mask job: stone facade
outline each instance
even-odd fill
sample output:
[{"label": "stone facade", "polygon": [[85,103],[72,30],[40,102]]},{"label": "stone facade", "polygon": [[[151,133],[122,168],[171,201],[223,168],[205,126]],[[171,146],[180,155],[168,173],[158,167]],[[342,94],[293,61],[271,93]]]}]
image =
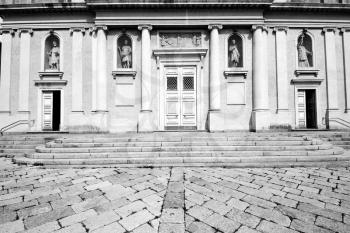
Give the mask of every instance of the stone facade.
[{"label": "stone facade", "polygon": [[204,1],[181,0],[170,3],[162,1],[96,1],[92,0],[70,1],[29,1],[19,4],[14,0],[0,2],[1,33],[0,128],[20,120],[30,120],[32,124],[22,124],[10,130],[17,131],[35,131],[50,130],[73,131],[103,131],[114,132],[178,130],[188,129],[216,131],[249,130],[253,131],[266,130],[307,128],[318,129],[340,129],[350,127],[350,18],[350,1],[300,1],[264,0],[252,2],[219,0],[210,2]]}]

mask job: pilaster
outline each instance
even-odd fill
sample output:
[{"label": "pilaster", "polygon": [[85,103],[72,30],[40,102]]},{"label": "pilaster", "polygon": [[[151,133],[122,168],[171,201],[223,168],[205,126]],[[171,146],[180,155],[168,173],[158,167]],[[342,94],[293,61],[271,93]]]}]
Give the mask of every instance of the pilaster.
[{"label": "pilaster", "polygon": [[152,102],[152,90],[151,92],[152,84],[151,61],[151,55],[152,57],[151,48],[151,41],[150,32],[152,29],[152,25],[139,25],[137,29],[141,31],[141,44],[142,48],[141,53],[141,105],[141,111],[139,115],[138,127],[138,131],[153,131],[156,126],[153,117],[151,104]]},{"label": "pilaster", "polygon": [[337,73],[336,53],[335,42],[335,34],[336,28],[325,28],[323,29],[325,40],[325,46],[326,70],[327,90],[328,100],[327,111],[337,111],[338,109],[338,100]]},{"label": "pilaster", "polygon": [[346,98],[345,102],[346,106],[345,107],[345,111],[348,112],[350,111],[350,28],[343,28],[341,29],[343,41],[344,55],[343,57],[344,61],[344,68],[345,72],[344,76],[345,82],[345,90]]},{"label": "pilaster", "polygon": [[255,25],[252,27],[253,31],[253,101],[252,124],[252,128],[254,131],[265,130],[269,129],[270,123],[269,101],[268,96],[268,69],[267,59],[268,55],[267,44],[267,28],[263,25]]},{"label": "pilaster", "polygon": [[72,102],[72,112],[83,112],[83,63],[82,54],[83,50],[82,46],[83,44],[83,36],[85,32],[85,28],[71,28],[70,30],[72,37],[72,91],[73,95]]},{"label": "pilaster", "polygon": [[29,29],[25,28],[27,29],[20,29],[18,30],[18,34],[20,38],[20,49],[19,72],[19,96],[18,111],[21,112],[29,112],[29,96],[30,74],[30,48],[31,42],[30,44],[32,33],[33,35],[33,29]]},{"label": "pilaster", "polygon": [[13,29],[1,29],[0,31],[0,35],[2,35],[2,42],[1,65],[1,69],[0,96],[0,113],[9,113],[10,111],[10,93],[11,71],[12,49],[12,40],[15,33]]}]

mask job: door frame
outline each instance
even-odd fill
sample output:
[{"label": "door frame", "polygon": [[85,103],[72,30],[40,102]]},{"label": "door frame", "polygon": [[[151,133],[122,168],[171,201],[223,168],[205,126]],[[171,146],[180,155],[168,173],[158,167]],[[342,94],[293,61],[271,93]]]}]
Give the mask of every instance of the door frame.
[{"label": "door frame", "polygon": [[[297,129],[301,129],[299,128],[298,119],[299,119],[298,112],[298,91],[301,90],[314,90],[315,92],[315,98],[316,104],[315,102],[316,112],[316,128],[313,129],[317,129],[323,128],[321,126],[322,121],[321,123],[320,118],[320,100],[319,91],[317,86],[307,86],[297,85],[299,86],[295,86],[294,100],[295,112],[295,128]],[[305,104],[306,106],[306,101]],[[307,129],[309,128],[304,128]],[[314,128],[310,128],[312,129]]]},{"label": "door frame", "polygon": [[42,128],[43,122],[43,118],[42,120],[43,114],[43,105],[42,107],[43,101],[43,92],[54,91],[59,91],[60,93],[60,124],[59,131],[61,131],[64,127],[64,90],[60,88],[41,88],[39,89],[38,90],[38,98],[37,102],[38,104],[37,117],[37,121],[36,130],[39,131],[43,131],[43,126]]},{"label": "door frame", "polygon": [[202,76],[202,68],[200,63],[196,61],[183,61],[179,62],[169,61],[171,62],[162,61],[160,65],[160,69],[158,77],[159,97],[159,103],[158,107],[159,111],[158,122],[159,122],[158,126],[160,131],[165,131],[165,106],[166,102],[165,100],[166,96],[165,83],[165,68],[170,67],[185,67],[183,66],[191,67],[196,67],[196,72],[195,76],[196,80],[196,122],[197,130],[202,130],[201,117],[201,110],[200,105],[201,107],[202,98],[203,82],[201,78]]}]

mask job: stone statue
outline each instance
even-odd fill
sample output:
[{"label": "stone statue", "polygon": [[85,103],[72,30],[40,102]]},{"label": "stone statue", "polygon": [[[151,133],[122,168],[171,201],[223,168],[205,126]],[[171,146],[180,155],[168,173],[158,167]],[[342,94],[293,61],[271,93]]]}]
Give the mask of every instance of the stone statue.
[{"label": "stone statue", "polygon": [[235,68],[236,67],[237,67],[239,63],[240,57],[240,53],[237,47],[236,41],[233,38],[232,40],[232,44],[229,46],[230,60]]},{"label": "stone statue", "polygon": [[310,66],[308,58],[308,54],[310,56],[312,56],[312,52],[309,51],[305,48],[304,43],[304,35],[301,35],[300,40],[297,47],[298,53],[298,63],[299,67],[308,67]]},{"label": "stone statue", "polygon": [[52,43],[52,47],[50,51],[48,53],[48,58],[49,62],[48,63],[49,65],[49,69],[55,70],[59,70],[60,56],[60,49],[57,45],[57,41],[54,40]]},{"label": "stone statue", "polygon": [[132,49],[130,45],[127,43],[129,43],[128,40],[124,40],[124,45],[120,47],[118,47],[119,53],[121,60],[122,69],[123,68],[131,68],[132,66]]}]

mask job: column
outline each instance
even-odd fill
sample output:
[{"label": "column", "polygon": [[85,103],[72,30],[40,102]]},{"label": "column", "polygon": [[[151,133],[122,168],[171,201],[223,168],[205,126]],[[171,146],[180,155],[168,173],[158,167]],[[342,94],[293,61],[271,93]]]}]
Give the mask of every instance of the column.
[{"label": "column", "polygon": [[277,81],[277,111],[278,113],[286,111],[288,111],[288,81],[287,58],[287,32],[288,28],[286,27],[277,27],[273,30],[275,31],[276,39],[276,59]]},{"label": "column", "polygon": [[11,29],[2,29],[0,32],[2,36],[2,41],[1,62],[1,66],[0,87],[0,113],[3,112],[10,112],[10,90],[11,70],[11,66],[12,38],[15,32]]},{"label": "column", "polygon": [[266,130],[269,128],[270,122],[269,102],[268,95],[268,65],[267,60],[269,56],[267,48],[267,27],[260,25],[255,25],[252,27],[253,31],[253,75],[252,79],[253,85],[253,105],[252,122],[253,130],[257,131],[262,130]]},{"label": "column", "polygon": [[20,49],[19,72],[19,96],[18,111],[21,112],[28,112],[29,110],[29,96],[30,74],[30,42],[33,31],[32,29],[19,29],[20,43]]},{"label": "column", "polygon": [[141,78],[142,93],[141,106],[141,111],[152,111],[151,108],[151,53],[150,42],[151,44],[150,37],[150,30],[152,30],[152,26],[150,25],[140,25],[137,29],[141,30],[142,44],[142,49],[141,53],[142,53],[141,57],[142,55],[141,71],[142,69]]},{"label": "column", "polygon": [[222,28],[222,25],[217,24],[213,24],[208,26],[210,33],[209,70],[209,129],[211,132],[215,131],[219,131],[224,129],[224,119],[220,111],[221,107],[221,80],[220,67],[222,67],[220,64],[220,49],[219,32]]},{"label": "column", "polygon": [[338,110],[337,81],[337,69],[336,60],[335,35],[335,28],[324,28],[323,31],[325,36],[326,68],[327,85],[328,101],[328,105],[327,110],[331,111],[334,110]]},{"label": "column", "polygon": [[152,131],[156,129],[156,120],[152,114],[152,94],[151,87],[152,89],[151,59],[152,55],[151,50],[151,41],[150,32],[152,29],[152,25],[141,25],[137,27],[141,32],[141,47],[142,45],[141,54],[141,61],[142,59],[141,66],[141,111],[139,115],[138,131]]},{"label": "column", "polygon": [[83,55],[82,53],[83,35],[86,29],[82,28],[71,28],[70,31],[71,31],[72,39],[72,111],[75,112],[82,112],[83,110],[83,61],[82,57]]},{"label": "column", "polygon": [[97,47],[96,56],[97,54],[96,63],[96,111],[99,112],[106,112],[107,110],[107,83],[106,62],[106,33],[107,27],[105,26],[96,26],[97,36]]},{"label": "column", "polygon": [[209,75],[209,87],[210,91],[209,98],[209,105],[210,111],[219,111],[221,106],[220,93],[220,78],[221,76],[219,72],[220,64],[220,50],[219,45],[220,47],[219,38],[219,29],[222,29],[222,25],[209,25],[208,28],[210,30],[210,49],[209,54],[210,52],[209,65],[210,70]]},{"label": "column", "polygon": [[343,34],[343,38],[344,58],[344,68],[345,72],[344,76],[345,82],[345,94],[346,99],[345,104],[346,102],[345,111],[348,112],[350,111],[350,28],[343,28],[341,30]]}]

